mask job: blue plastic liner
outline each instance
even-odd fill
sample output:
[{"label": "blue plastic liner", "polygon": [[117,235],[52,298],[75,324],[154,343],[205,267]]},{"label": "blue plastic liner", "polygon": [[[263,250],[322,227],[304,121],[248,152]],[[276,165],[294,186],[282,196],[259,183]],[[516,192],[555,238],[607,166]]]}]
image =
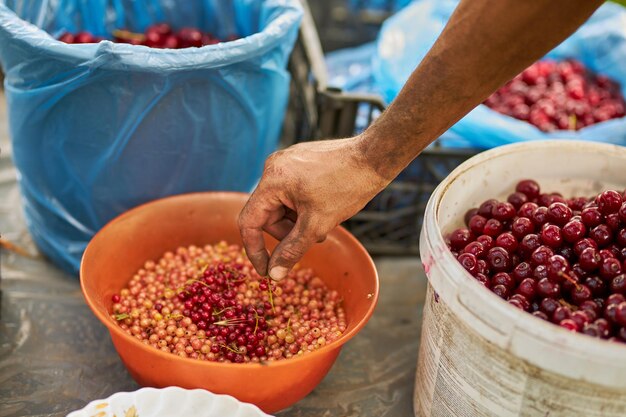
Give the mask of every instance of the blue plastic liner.
[{"label": "blue plastic liner", "polygon": [[[417,0],[385,22],[379,36],[376,54],[373,59],[373,73],[376,87],[384,96],[386,101],[392,102],[412,72],[430,49],[441,32],[457,4],[457,0]],[[577,131],[557,131],[546,133],[530,124],[496,112],[483,105],[479,105],[449,130],[457,138],[448,142],[448,146],[468,146],[485,149],[520,141],[566,138],[604,142],[626,145],[626,118],[615,119],[589,126]],[[582,62],[591,70],[609,76],[621,84],[622,93],[626,96],[626,9],[614,3],[604,3],[581,28],[545,57],[558,60],[573,58]]]},{"label": "blue plastic liner", "polygon": [[[15,166],[17,166],[29,230],[42,252],[67,271],[76,272],[85,246],[95,232],[115,216],[143,202],[170,195],[205,190],[249,191],[261,176],[264,160],[277,146],[289,92],[289,75],[285,67],[297,34],[302,11],[297,0],[188,0],[184,1],[164,0],[9,0],[0,6],[0,61],[3,67]],[[99,44],[68,45],[53,39],[65,31],[86,30],[107,38],[116,27],[142,31],[151,24],[165,21],[177,28],[190,25],[223,37],[234,34],[245,37],[229,43],[179,50],[163,50],[104,41]]]},{"label": "blue plastic liner", "polygon": [[404,7],[409,4],[413,0],[349,0],[351,8],[358,11],[364,10],[375,11],[373,12],[380,11],[391,12],[396,11]]}]

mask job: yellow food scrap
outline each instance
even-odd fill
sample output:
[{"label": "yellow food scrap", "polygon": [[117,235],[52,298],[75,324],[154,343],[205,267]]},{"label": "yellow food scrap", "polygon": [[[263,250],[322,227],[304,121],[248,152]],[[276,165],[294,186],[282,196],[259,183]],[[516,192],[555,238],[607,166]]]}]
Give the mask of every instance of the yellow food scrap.
[{"label": "yellow food scrap", "polygon": [[138,417],[138,415],[135,406],[131,406],[125,413],[125,417]]},{"label": "yellow food scrap", "polygon": [[106,412],[102,411],[101,411],[96,414],[90,417],[106,417]]}]

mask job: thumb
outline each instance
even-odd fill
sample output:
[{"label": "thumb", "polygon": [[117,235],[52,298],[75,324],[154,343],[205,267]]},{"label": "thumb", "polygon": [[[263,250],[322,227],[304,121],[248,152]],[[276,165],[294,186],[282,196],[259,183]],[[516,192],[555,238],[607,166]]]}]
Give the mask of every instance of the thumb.
[{"label": "thumb", "polygon": [[326,233],[318,233],[317,228],[312,226],[313,222],[309,221],[307,217],[299,217],[293,228],[278,245],[273,252],[268,265],[269,274],[272,279],[277,280],[282,280],[313,244],[324,240]]}]

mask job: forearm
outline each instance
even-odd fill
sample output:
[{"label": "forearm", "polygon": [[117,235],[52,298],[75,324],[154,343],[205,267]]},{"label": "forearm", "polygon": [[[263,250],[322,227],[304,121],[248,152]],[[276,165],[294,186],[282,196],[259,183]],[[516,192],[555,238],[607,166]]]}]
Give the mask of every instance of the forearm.
[{"label": "forearm", "polygon": [[436,43],[413,73],[394,101],[383,114],[360,138],[364,155],[380,175],[391,180],[427,146],[494,91],[561,42],[582,24],[603,1],[593,0],[462,0]]}]

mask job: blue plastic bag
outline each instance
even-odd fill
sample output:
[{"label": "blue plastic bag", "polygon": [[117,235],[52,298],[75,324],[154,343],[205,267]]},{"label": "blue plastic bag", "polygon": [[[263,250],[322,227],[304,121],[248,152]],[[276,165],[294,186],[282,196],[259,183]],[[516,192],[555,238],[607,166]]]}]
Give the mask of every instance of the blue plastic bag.
[{"label": "blue plastic bag", "polygon": [[367,10],[375,12],[379,11],[388,12],[393,12],[401,9],[410,3],[413,0],[350,0],[350,5],[353,10],[361,11],[362,10]]},{"label": "blue plastic bag", "polygon": [[[203,0],[49,0],[8,0],[6,5],[0,4],[0,61],[3,67],[15,166],[18,170],[29,230],[42,252],[67,271],[76,272],[85,246],[95,232],[115,216],[143,202],[170,195],[205,190],[250,191],[262,173],[264,159],[276,148],[289,92],[289,75],[285,67],[297,34],[302,11],[297,0]],[[86,30],[105,37],[118,27],[142,32],[149,24],[164,21],[176,27],[193,26],[223,37],[236,33],[244,38],[231,42],[181,50],[163,50],[104,41],[99,44],[67,45],[52,38],[66,31]]]},{"label": "blue plastic bag", "polygon": [[[458,3],[456,0],[416,0],[409,6],[386,21],[379,35],[377,52],[373,59],[373,72],[377,88],[383,93],[386,101],[392,102],[412,72],[435,42]],[[520,141],[566,138],[604,142],[626,145],[626,118],[614,119],[574,131],[557,131],[546,133],[530,124],[496,112],[483,105],[479,105],[448,131],[457,136],[444,143],[448,146],[469,146],[484,149]],[[614,3],[604,3],[580,29],[549,53],[546,57],[558,60],[574,58],[582,62],[593,71],[607,75],[621,84],[622,93],[626,96],[626,9]]]}]

